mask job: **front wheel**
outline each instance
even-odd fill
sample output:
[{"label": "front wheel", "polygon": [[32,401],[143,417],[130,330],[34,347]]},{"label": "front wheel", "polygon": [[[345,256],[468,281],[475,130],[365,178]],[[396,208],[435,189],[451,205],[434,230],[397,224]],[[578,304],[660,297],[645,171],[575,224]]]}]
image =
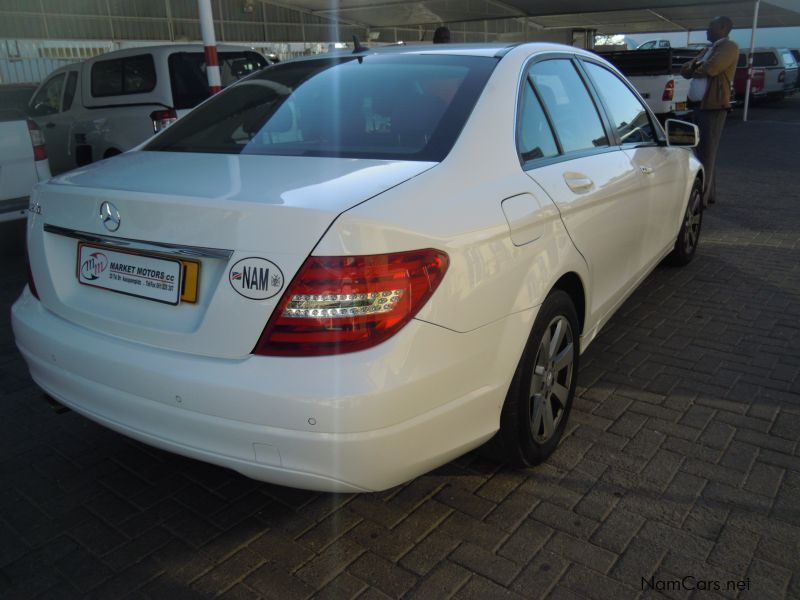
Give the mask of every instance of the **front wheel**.
[{"label": "front wheel", "polygon": [[531,466],[544,461],[555,449],[564,431],[573,400],[577,378],[579,359],[579,327],[575,306],[567,293],[556,289],[550,294],[542,305],[515,373],[502,410],[499,437],[506,457],[514,464],[520,466]]},{"label": "front wheel", "polygon": [[703,216],[702,185],[699,179],[694,182],[674,248],[668,257],[670,263],[677,266],[683,266],[691,262],[696,252],[700,237]]}]

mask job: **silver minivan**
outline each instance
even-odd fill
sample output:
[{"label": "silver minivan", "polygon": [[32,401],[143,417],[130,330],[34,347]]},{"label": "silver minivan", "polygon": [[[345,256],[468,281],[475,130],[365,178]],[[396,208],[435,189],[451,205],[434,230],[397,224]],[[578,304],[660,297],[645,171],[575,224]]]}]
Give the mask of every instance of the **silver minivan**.
[{"label": "silver minivan", "polygon": [[[755,48],[753,55],[753,67],[764,71],[764,81],[763,94],[772,99],[778,99],[794,93],[797,89],[798,77],[798,64],[790,50],[785,48]],[[747,52],[743,51],[739,55],[737,70],[747,71]]]},{"label": "silver minivan", "polygon": [[[97,56],[83,62],[66,65],[54,71],[38,88],[29,104],[29,114],[44,134],[51,170],[54,175],[121,153],[141,143],[188,112],[210,96],[203,47],[199,44],[167,44],[159,46],[128,48]],[[265,66],[271,61],[247,47],[219,45],[218,52],[222,88]]]}]

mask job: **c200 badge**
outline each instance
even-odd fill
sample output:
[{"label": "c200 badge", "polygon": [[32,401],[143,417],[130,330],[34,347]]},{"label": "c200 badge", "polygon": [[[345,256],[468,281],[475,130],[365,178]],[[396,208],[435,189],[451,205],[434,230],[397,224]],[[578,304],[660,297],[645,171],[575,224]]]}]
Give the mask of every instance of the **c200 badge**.
[{"label": "c200 badge", "polygon": [[234,290],[244,297],[255,300],[265,300],[273,297],[281,291],[284,285],[284,277],[282,272],[276,264],[266,259],[258,257],[248,257],[238,261],[230,268],[228,276],[229,281]]}]

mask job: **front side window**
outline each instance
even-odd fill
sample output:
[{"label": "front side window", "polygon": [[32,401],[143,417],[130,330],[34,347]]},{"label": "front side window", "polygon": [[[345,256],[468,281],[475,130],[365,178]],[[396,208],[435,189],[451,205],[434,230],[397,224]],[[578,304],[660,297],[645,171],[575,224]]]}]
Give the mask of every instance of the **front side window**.
[{"label": "front side window", "polygon": [[622,81],[612,72],[594,63],[584,62],[585,67],[594,83],[597,90],[608,110],[612,125],[616,131],[621,143],[653,143],[656,138],[655,133],[646,108]]},{"label": "front side window", "polygon": [[260,71],[217,95],[178,121],[148,145],[145,150],[296,156],[323,156],[440,161],[449,152],[497,62],[496,58],[468,56],[408,55],[403,54],[318,59],[282,63]]},{"label": "front side window", "polygon": [[553,59],[535,63],[530,71],[530,76],[538,93],[551,119],[563,152],[567,153],[609,146],[609,142],[593,100],[570,59]]},{"label": "front side window", "polygon": [[96,62],[91,69],[91,92],[93,97],[103,97],[151,92],[155,87],[156,83],[155,67],[152,55],[148,54],[133,56]]},{"label": "front side window", "polygon": [[796,62],[793,55],[789,52],[783,52],[782,55],[784,63],[787,68],[793,68],[797,66]]},{"label": "front side window", "polygon": [[36,94],[31,102],[32,110],[34,116],[43,116],[58,113],[60,108],[61,93],[65,75],[61,73],[48,80]]}]

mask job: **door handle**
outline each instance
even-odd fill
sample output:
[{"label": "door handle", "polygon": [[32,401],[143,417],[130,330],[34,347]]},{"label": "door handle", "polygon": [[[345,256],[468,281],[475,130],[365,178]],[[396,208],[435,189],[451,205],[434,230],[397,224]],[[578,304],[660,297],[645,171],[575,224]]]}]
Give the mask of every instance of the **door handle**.
[{"label": "door handle", "polygon": [[593,181],[585,175],[576,173],[564,173],[564,179],[569,188],[574,192],[578,193],[585,192],[591,189],[594,185]]},{"label": "door handle", "polygon": [[650,167],[644,166],[640,166],[640,169],[642,173],[646,175],[650,175],[654,173],[654,169]]},{"label": "door handle", "polygon": [[55,127],[56,125],[56,124],[52,122],[49,122],[45,124],[45,126],[46,128],[51,129]]}]

